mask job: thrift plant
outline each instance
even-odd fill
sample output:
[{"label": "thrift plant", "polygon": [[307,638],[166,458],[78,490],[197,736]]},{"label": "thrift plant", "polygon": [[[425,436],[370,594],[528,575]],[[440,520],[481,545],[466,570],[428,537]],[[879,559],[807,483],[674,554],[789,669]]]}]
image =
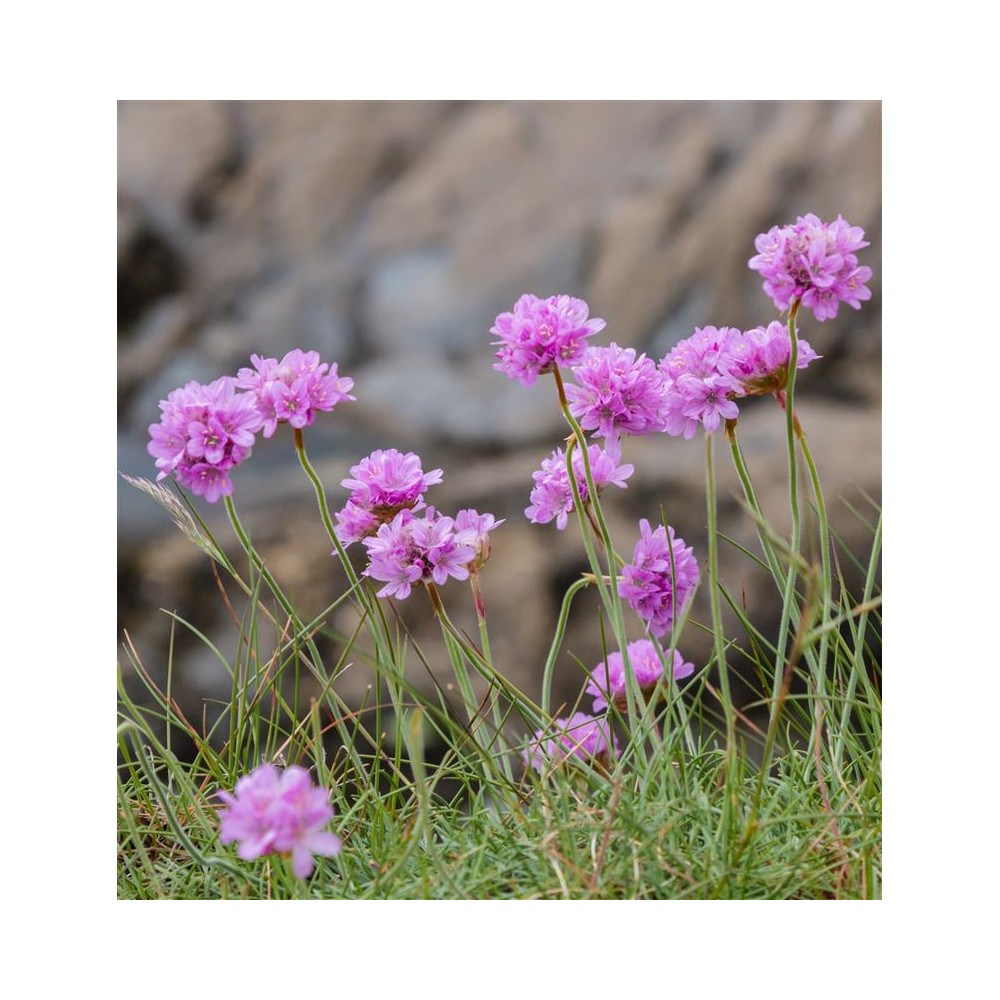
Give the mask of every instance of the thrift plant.
[{"label": "thrift plant", "polygon": [[[332,516],[325,485],[306,454],[304,430],[353,396],[354,382],[314,351],[292,350],[280,360],[253,354],[247,367],[202,386],[194,381],[169,393],[148,433],[159,482],[172,476],[175,491],[140,481],[244,595],[248,603],[235,660],[216,650],[232,681],[232,699],[211,728],[190,723],[125,647],[156,708],[137,706],[120,682],[120,812],[123,879],[136,895],[365,897],[468,895],[467,880],[482,877],[490,895],[788,896],[793,894],[875,897],[880,877],[880,669],[877,659],[879,522],[868,558],[842,550],[830,528],[819,472],[794,404],[796,372],[822,360],[796,331],[803,308],[821,322],[870,299],[871,270],[856,255],[868,245],[860,228],[807,215],[757,236],[750,263],[782,317],[751,330],[703,325],[656,361],[628,346],[591,344],[606,325],[580,297],[524,295],[493,322],[496,370],[535,392],[548,375],[569,433],[525,484],[526,516],[539,533],[576,527],[590,568],[567,589],[548,656],[536,665],[538,700],[516,687],[491,652],[484,585],[490,551],[503,544],[502,518],[472,509],[442,513],[426,499],[445,472],[387,444],[351,465]],[[318,513],[350,587],[333,606],[310,620],[297,611],[237,514],[231,470],[251,457],[257,433],[280,440],[288,423],[295,453],[316,494]],[[628,539],[613,540],[603,511],[636,470],[625,458],[631,435],[704,438],[705,521],[684,526],[668,523],[669,508],[651,507]],[[727,443],[760,548],[740,551],[766,571],[782,603],[776,631],[750,621],[739,597],[720,578],[715,465],[716,438]],[[738,438],[741,399],[771,395],[786,441],[791,532],[786,538],[769,526]],[[584,587],[596,591],[600,610],[592,625],[605,653],[589,670],[562,647],[574,598]],[[418,600],[440,628],[443,652],[419,651],[401,627],[395,602]],[[188,503],[185,491],[224,506],[242,557],[232,560]],[[373,702],[360,707],[342,701],[337,680],[346,667],[372,673]],[[449,614],[448,589],[468,582],[480,630],[474,639]],[[756,722],[734,701],[730,683],[738,650],[743,683],[757,685]],[[709,632],[713,651],[707,662],[689,662],[681,652],[686,628]],[[331,632],[331,611],[346,601],[355,608],[360,626],[352,637]],[[551,709],[555,671],[577,681],[578,701]],[[438,696],[423,696],[411,680],[415,655],[434,676]],[[187,766],[170,751],[170,733],[180,728],[198,749]],[[840,570],[854,561],[866,577],[862,594],[849,594]],[[306,706],[299,699],[300,672],[310,674],[321,693]],[[681,535],[708,526],[706,551],[696,552]],[[698,589],[707,596],[708,620],[692,620]],[[614,862],[612,827],[634,861]],[[428,735],[447,748],[442,759],[427,759]],[[266,620],[277,637],[269,650],[260,630]],[[723,602],[739,622],[735,631],[723,624]],[[171,883],[165,861],[188,875]],[[474,673],[489,693],[476,694]]]}]

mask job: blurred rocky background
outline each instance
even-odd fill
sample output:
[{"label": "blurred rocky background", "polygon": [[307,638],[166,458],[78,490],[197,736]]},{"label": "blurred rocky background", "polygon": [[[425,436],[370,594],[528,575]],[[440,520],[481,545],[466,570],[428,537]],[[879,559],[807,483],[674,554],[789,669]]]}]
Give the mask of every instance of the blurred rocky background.
[{"label": "blurred rocky background", "polygon": [[[822,325],[804,317],[800,332],[823,357],[800,377],[798,405],[825,483],[833,527],[848,549],[864,555],[880,491],[881,109],[877,102],[205,102],[119,103],[119,469],[134,476],[156,477],[145,443],[161,397],[191,379],[207,382],[247,364],[251,352],[278,357],[293,347],[316,350],[355,380],[356,402],[343,404],[306,430],[306,442],[335,510],[347,494],[339,485],[351,465],[376,447],[412,450],[446,475],[427,499],[446,513],[469,505],[505,518],[484,576],[495,664],[521,688],[535,696],[563,591],[587,565],[575,526],[530,525],[524,517],[533,472],[565,435],[550,379],[527,389],[494,371],[489,327],[524,292],[579,295],[609,324],[594,342],[631,345],[657,359],[698,325],[753,327],[776,317],[748,263],[755,234],[809,211],[862,226],[872,245],[859,256],[874,269],[873,300]],[[147,496],[119,483],[119,641],[127,633],[152,676],[164,679],[174,611],[208,635],[226,657],[235,657],[239,632],[217,590],[208,561]],[[307,618],[324,610],[344,584],[317,513],[311,487],[295,461],[290,430],[284,426],[235,473],[237,505],[267,561]],[[660,437],[627,440],[624,458],[637,466],[628,490],[606,493],[606,511],[620,551],[630,556],[639,517],[667,518],[705,561],[703,442]],[[773,399],[747,403],[740,419],[741,441],[767,513],[779,527],[787,525],[783,419]],[[179,628],[173,638],[173,691],[191,720],[209,719],[230,693],[230,678],[206,645]],[[578,598],[557,670],[557,703],[573,703],[582,688],[581,667],[601,659],[596,598]],[[723,551],[725,581],[762,627],[775,620],[779,596],[744,555]],[[396,605],[443,684],[451,671],[423,593]],[[753,528],[740,511],[727,448],[719,439],[722,529],[740,544],[755,548]],[[359,656],[338,683],[346,700],[358,705],[374,678]],[[443,592],[460,624],[477,632],[465,585],[451,580]],[[711,655],[707,635],[690,626],[680,647],[700,667]],[[227,544],[233,538],[222,505],[200,505],[208,523]],[[334,631],[351,634],[354,613],[345,608],[330,616]],[[411,680],[429,688],[428,672],[414,659]],[[843,558],[847,581],[860,589],[858,572]],[[708,621],[707,599],[695,606],[693,618]]]}]

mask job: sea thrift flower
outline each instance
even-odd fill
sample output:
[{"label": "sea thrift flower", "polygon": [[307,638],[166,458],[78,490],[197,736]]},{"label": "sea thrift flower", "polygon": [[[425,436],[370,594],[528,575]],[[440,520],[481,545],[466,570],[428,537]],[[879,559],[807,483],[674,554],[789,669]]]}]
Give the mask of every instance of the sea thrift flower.
[{"label": "sea thrift flower", "polygon": [[659,525],[654,532],[646,518],[640,521],[640,538],[635,545],[633,560],[622,568],[619,593],[646,623],[650,633],[658,637],[670,630],[677,614],[683,607],[699,582],[700,571],[692,549],[669,528]]},{"label": "sea thrift flower", "polygon": [[489,513],[480,515],[475,509],[465,509],[457,513],[454,520],[455,537],[457,545],[472,547],[477,553],[468,566],[470,572],[478,571],[488,559],[491,551],[490,533],[505,522],[503,520],[497,521],[493,515]]},{"label": "sea thrift flower", "polygon": [[[585,688],[586,693],[594,697],[593,709],[598,712],[608,707],[609,699],[624,711],[627,704],[624,658],[620,652],[615,651],[608,654],[607,660],[597,665],[591,673],[591,677]],[[646,695],[653,690],[663,671],[663,664],[652,641],[641,639],[627,645],[628,658],[639,688]],[[673,658],[673,676],[676,681],[690,676],[694,671],[694,664],[684,661],[679,651],[675,650]]]},{"label": "sea thrift flower", "polygon": [[835,317],[841,301],[859,310],[861,301],[870,299],[871,294],[865,283],[873,277],[871,267],[858,264],[855,252],[869,245],[861,228],[852,226],[839,216],[835,222],[825,223],[812,213],[799,217],[795,225],[776,226],[754,239],[758,254],[749,260],[749,267],[764,277],[763,288],[779,310],[784,311],[797,299],[821,321]]},{"label": "sea thrift flower", "polygon": [[[787,385],[791,352],[791,344],[787,327],[779,321],[773,321],[766,327],[759,327],[745,332],[731,343],[728,354],[728,368],[731,375],[738,380],[745,395],[768,395],[783,390]],[[797,368],[802,369],[819,357],[806,341],[797,339]]]},{"label": "sea thrift flower", "polygon": [[568,719],[558,718],[553,721],[554,733],[541,729],[536,731],[532,742],[524,753],[524,761],[541,774],[546,766],[556,764],[570,756],[574,756],[606,766],[612,755],[617,756],[619,747],[606,718],[596,718],[578,711]]},{"label": "sea thrift flower", "polygon": [[393,449],[375,451],[350,469],[352,476],[342,480],[341,485],[352,490],[349,500],[342,511],[336,513],[338,538],[345,545],[362,539],[375,533],[380,525],[390,522],[401,509],[420,510],[423,506],[422,497],[429,487],[442,481],[442,469],[436,469],[424,474],[419,456],[411,452],[405,454]]},{"label": "sea thrift flower", "polygon": [[146,450],[157,459],[158,481],[172,473],[182,486],[214,503],[222,496],[232,494],[233,485],[228,472],[249,456],[262,420],[251,394],[236,392],[236,381],[230,377],[224,377],[205,385],[192,381],[170,393],[166,400],[160,401],[161,421],[148,427],[151,439]]},{"label": "sea thrift flower", "polygon": [[449,576],[459,580],[469,579],[469,566],[477,559],[478,549],[470,541],[468,533],[463,536],[455,532],[455,523],[452,518],[438,515],[433,507],[428,507],[419,519],[408,509],[401,510],[390,523],[381,525],[375,536],[363,539],[369,555],[369,565],[363,573],[386,584],[377,592],[378,597],[394,596],[402,600],[408,597],[414,585],[431,583],[444,584]]},{"label": "sea thrift flower", "polygon": [[322,829],[334,815],[326,788],[313,787],[308,771],[301,767],[293,766],[281,770],[269,764],[260,766],[236,783],[235,794],[225,791],[217,793],[226,806],[220,812],[220,840],[224,845],[239,840],[238,855],[244,860],[252,860],[270,853],[291,857],[293,873],[299,878],[308,877],[314,869],[313,855],[334,856],[341,850],[341,841],[336,835]]},{"label": "sea thrift flower", "polygon": [[736,328],[707,326],[695,330],[694,334],[677,343],[658,365],[666,384],[666,402],[663,429],[669,434],[690,439],[701,425],[708,431],[715,431],[723,419],[736,419],[739,411],[733,399],[743,395],[743,387],[729,372],[732,345],[743,335]]},{"label": "sea thrift flower", "polygon": [[[541,469],[531,474],[535,484],[530,493],[531,504],[524,512],[532,523],[546,523],[555,519],[559,530],[565,529],[568,521],[568,514],[573,510],[574,502],[572,487],[568,475],[565,451],[557,448],[548,459],[543,460]],[[614,449],[607,451],[594,444],[587,447],[594,484],[598,491],[610,483],[623,489],[627,488],[625,482],[634,472],[634,465],[628,464],[618,465],[619,457]],[[586,502],[589,496],[582,453],[576,448],[573,454],[573,466],[581,499]]]},{"label": "sea thrift flower", "polygon": [[493,368],[529,387],[539,375],[555,370],[556,366],[571,366],[582,358],[586,339],[604,328],[606,322],[600,318],[588,319],[589,307],[585,301],[563,294],[544,299],[527,293],[519,298],[512,311],[498,315],[490,332],[501,338],[493,343],[500,348],[496,353],[498,361]]},{"label": "sea thrift flower", "polygon": [[241,368],[238,374],[237,385],[252,391],[264,421],[263,432],[267,439],[273,435],[279,422],[285,421],[297,429],[313,424],[317,411],[331,411],[339,402],[355,399],[349,393],[354,384],[353,379],[338,376],[338,364],[321,363],[318,352],[304,352],[296,348],[288,353],[280,360],[251,355],[252,368]]},{"label": "sea thrift flower", "polygon": [[643,354],[637,358],[635,350],[612,343],[609,347],[592,347],[587,350],[581,363],[572,369],[576,384],[566,384],[566,392],[570,411],[578,420],[583,429],[593,431],[599,436],[616,441],[619,432],[639,435],[662,429],[666,402],[666,387],[663,375],[654,362]]}]

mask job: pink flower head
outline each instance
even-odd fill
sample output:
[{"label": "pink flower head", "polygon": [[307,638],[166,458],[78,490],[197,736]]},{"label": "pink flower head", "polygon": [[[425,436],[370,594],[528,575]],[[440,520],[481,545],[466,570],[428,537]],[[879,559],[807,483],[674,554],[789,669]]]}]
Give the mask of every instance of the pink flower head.
[{"label": "pink flower head", "polygon": [[700,579],[700,571],[692,549],[675,536],[673,529],[659,525],[654,532],[646,518],[640,521],[640,538],[635,545],[633,560],[622,568],[619,593],[646,623],[650,633],[658,637],[670,630],[677,614],[689,599]]},{"label": "pink flower head", "polygon": [[743,389],[738,380],[730,374],[730,358],[733,345],[743,335],[736,328],[708,326],[696,329],[693,335],[679,342],[661,361],[659,367],[666,384],[666,402],[663,429],[669,434],[690,439],[700,426],[711,432],[716,430],[723,419],[735,419],[739,412],[733,398],[743,395]]},{"label": "pink flower head", "polygon": [[267,439],[273,435],[279,422],[287,422],[296,429],[313,424],[317,411],[331,411],[339,402],[355,399],[349,393],[354,384],[353,379],[338,376],[338,364],[321,363],[318,352],[296,349],[287,353],[281,360],[251,355],[252,368],[241,368],[237,377],[237,385],[250,390],[254,395],[263,420],[263,433]]},{"label": "pink flower head", "polygon": [[[745,395],[768,395],[783,390],[787,385],[791,352],[791,345],[786,325],[778,321],[772,321],[766,328],[760,327],[745,332],[732,343],[729,353],[729,372],[740,384]],[[806,341],[797,339],[797,368],[802,369],[819,357]]]},{"label": "pink flower head", "polygon": [[797,218],[796,224],[773,228],[755,238],[756,255],[749,260],[749,267],[764,277],[763,288],[779,310],[784,311],[797,299],[821,321],[835,317],[841,301],[859,310],[861,301],[870,299],[871,294],[866,285],[873,275],[870,266],[859,265],[855,252],[869,245],[861,228],[852,226],[839,216],[835,222],[825,223],[812,213]]},{"label": "pink flower head", "polygon": [[414,585],[431,583],[444,584],[449,576],[463,581],[469,577],[469,566],[477,559],[477,548],[470,544],[469,536],[456,532],[454,519],[436,514],[434,507],[428,507],[418,519],[410,509],[402,509],[390,523],[381,525],[374,536],[362,539],[369,556],[369,564],[363,574],[386,584],[377,592],[379,597],[394,596],[402,600],[408,597]]},{"label": "pink flower head", "polygon": [[539,375],[553,371],[555,367],[572,365],[582,358],[586,339],[604,328],[606,322],[600,318],[588,319],[589,307],[585,301],[563,294],[544,299],[526,293],[518,299],[512,311],[498,315],[490,332],[501,338],[493,343],[500,348],[495,355],[499,359],[493,368],[529,387]]},{"label": "pink flower head", "polygon": [[[559,530],[564,530],[568,522],[568,515],[574,508],[574,497],[568,474],[565,451],[561,448],[555,450],[549,458],[543,460],[541,469],[531,474],[535,484],[530,493],[531,504],[524,512],[532,523],[546,523],[555,519]],[[587,448],[594,483],[600,493],[602,488],[610,483],[623,489],[627,488],[625,481],[634,473],[634,465],[628,464],[618,465],[619,458],[615,449],[606,450],[593,443]],[[573,466],[581,498],[585,503],[589,498],[585,469],[581,452],[577,448],[573,454]]]},{"label": "pink flower head", "polygon": [[345,545],[362,539],[375,533],[380,525],[388,523],[403,509],[420,510],[423,506],[422,497],[429,487],[442,481],[442,469],[436,469],[424,474],[419,456],[414,453],[402,453],[394,449],[374,451],[350,469],[352,476],[342,480],[341,485],[353,490],[344,509],[336,513],[338,538]]},{"label": "pink flower head", "polygon": [[171,473],[182,486],[214,503],[222,496],[231,494],[233,487],[229,471],[249,456],[262,420],[251,393],[237,393],[235,379],[225,376],[207,385],[192,381],[170,393],[166,399],[160,401],[161,421],[149,427],[150,440],[146,449],[156,460],[159,481]]},{"label": "pink flower head", "polygon": [[469,546],[475,550],[476,555],[468,567],[470,571],[477,571],[488,560],[491,550],[490,533],[503,524],[503,520],[497,521],[491,513],[479,514],[475,509],[466,509],[458,512],[454,520],[454,524],[456,543],[462,546]]},{"label": "pink flower head", "polygon": [[341,851],[341,840],[323,829],[333,816],[328,790],[313,786],[308,771],[295,765],[282,770],[270,765],[262,765],[238,781],[233,794],[222,790],[218,794],[225,806],[220,812],[220,840],[224,845],[239,840],[238,855],[245,861],[273,853],[292,858],[292,871],[299,878],[307,878],[314,869],[313,855],[334,856]]},{"label": "pink flower head", "polygon": [[637,358],[635,350],[612,343],[609,347],[591,347],[586,351],[582,361],[572,369],[576,384],[567,384],[566,391],[570,412],[579,420],[581,427],[609,440],[616,440],[619,432],[639,435],[662,429],[665,416],[666,387],[663,375],[654,362],[643,354]]},{"label": "pink flower head", "polygon": [[537,730],[524,755],[525,762],[541,774],[547,765],[552,766],[571,756],[606,767],[612,756],[618,756],[619,747],[606,718],[596,718],[578,711],[568,719],[558,718],[553,721],[551,734],[546,737],[546,730]]},{"label": "pink flower head", "polygon": [[[597,665],[592,672],[585,691],[594,698],[593,706],[595,712],[608,708],[609,699],[624,711],[627,704],[626,689],[626,676],[623,656],[619,651],[608,653],[607,660]],[[638,685],[642,692],[647,695],[653,690],[663,671],[663,664],[652,641],[641,639],[627,645],[628,658]],[[694,672],[694,664],[684,661],[679,651],[675,650],[673,661],[673,676],[675,680],[686,678]]]}]

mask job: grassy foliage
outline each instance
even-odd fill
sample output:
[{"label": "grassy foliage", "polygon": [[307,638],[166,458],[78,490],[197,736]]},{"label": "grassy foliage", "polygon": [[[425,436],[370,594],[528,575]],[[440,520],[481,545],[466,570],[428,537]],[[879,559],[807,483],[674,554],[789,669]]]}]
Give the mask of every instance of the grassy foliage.
[{"label": "grassy foliage", "polygon": [[[724,430],[761,548],[742,554],[766,569],[783,602],[777,635],[754,624],[719,575],[719,547],[731,543],[716,528],[715,435],[705,435],[706,513],[710,541],[701,585],[709,588],[711,620],[697,623],[682,612],[656,653],[669,665],[686,626],[712,632],[713,657],[682,683],[667,669],[653,692],[641,690],[627,656],[625,613],[617,581],[623,561],[607,528],[581,429],[569,411],[557,368],[555,382],[573,440],[565,455],[580,532],[591,569],[568,589],[549,655],[539,669],[543,691],[540,705],[516,688],[492,659],[485,615],[476,641],[455,626],[434,583],[418,589],[440,624],[446,655],[429,667],[437,678],[450,669],[460,698],[424,694],[407,679],[420,652],[337,539],[321,482],[307,459],[302,431],[295,430],[295,450],[315,490],[319,513],[348,576],[349,590],[315,619],[304,620],[255,550],[229,496],[225,505],[246,559],[238,566],[195,514],[167,489],[137,481],[211,561],[228,602],[224,578],[243,596],[244,614],[233,612],[236,654],[226,654],[178,616],[175,623],[208,645],[231,680],[230,697],[210,723],[187,720],[167,691],[160,689],[128,640],[120,666],[118,743],[119,897],[129,899],[819,899],[878,899],[881,888],[881,702],[879,565],[882,526],[875,505],[854,512],[872,531],[868,553],[850,552],[830,530],[819,473],[793,406],[794,376],[777,395],[787,432],[791,536],[782,538],[765,520],[732,419]],[[218,795],[263,762],[306,765],[335,807],[334,829],[345,845],[337,857],[319,859],[310,879],[297,879],[281,855],[246,862],[219,842]],[[594,587],[601,599],[600,633],[607,649],[623,653],[626,703],[608,711],[621,751],[608,759],[552,755],[537,772],[522,763],[530,735],[551,725],[549,686],[575,593]],[[374,701],[359,707],[342,701],[337,678],[349,661],[372,672]],[[332,635],[327,621],[342,601],[353,602],[362,625],[351,636]],[[755,702],[737,705],[729,675],[736,660],[757,691]],[[319,693],[300,711],[300,681],[311,676]],[[864,578],[862,592],[853,596],[843,581],[847,566]],[[588,500],[573,471],[573,447],[583,456]],[[480,704],[469,679],[476,672],[489,684],[489,696]],[[192,760],[180,760],[173,751],[180,740],[197,748]],[[724,604],[740,624],[736,635],[723,630]],[[144,696],[133,699],[126,673],[141,681]],[[794,372],[795,308],[788,321]]]},{"label": "grassy foliage", "polygon": [[[802,647],[815,650],[822,636],[832,636],[832,665],[820,700],[808,668],[795,666],[774,739],[773,764],[760,768],[768,736],[742,711],[733,750],[725,749],[725,716],[707,670],[653,704],[636,720],[632,740],[626,712],[615,720],[624,751],[609,772],[569,757],[541,777],[489,742],[495,735],[481,718],[472,726],[452,706],[423,700],[396,670],[372,655],[372,670],[385,674],[397,690],[397,707],[384,705],[378,721],[395,720],[397,739],[378,740],[363,722],[377,713],[353,711],[336,696],[334,664],[322,698],[304,719],[296,718],[278,680],[294,666],[323,670],[288,625],[284,639],[265,659],[249,656],[258,633],[259,589],[247,586],[255,599],[239,639],[247,657],[233,664],[218,656],[233,677],[232,700],[211,733],[201,732],[159,691],[130,647],[123,668],[144,679],[151,707],[139,707],[121,684],[119,795],[119,898],[127,899],[185,898],[450,899],[767,899],[878,898],[881,884],[881,744],[879,670],[866,645],[877,641],[880,619],[872,592],[859,602],[845,595],[827,627],[807,625]],[[218,844],[217,789],[230,787],[257,762],[273,759],[305,763],[330,790],[344,851],[335,859],[323,859],[309,881],[296,880],[279,857],[246,864]],[[761,706],[769,704],[773,649],[748,623],[740,647],[755,666]],[[167,748],[164,732],[190,739],[200,749],[193,763],[183,763]],[[424,743],[443,738],[450,748],[441,760],[424,761]],[[515,781],[505,777],[502,759],[512,762]]]}]

